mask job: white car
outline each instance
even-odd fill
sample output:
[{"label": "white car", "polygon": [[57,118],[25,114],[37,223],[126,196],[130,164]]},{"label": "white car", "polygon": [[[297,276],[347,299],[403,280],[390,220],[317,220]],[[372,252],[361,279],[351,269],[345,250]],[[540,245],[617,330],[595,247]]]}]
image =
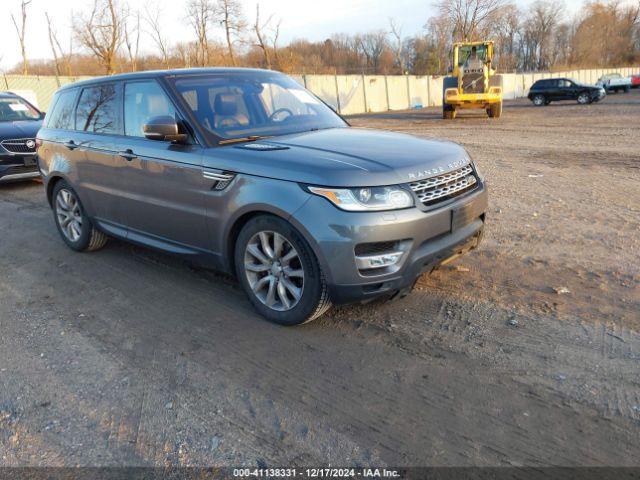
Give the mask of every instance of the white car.
[{"label": "white car", "polygon": [[603,87],[608,92],[614,91],[616,92],[623,91],[627,94],[630,90],[632,85],[632,81],[630,77],[624,77],[618,73],[611,73],[602,76],[597,82],[596,85]]}]

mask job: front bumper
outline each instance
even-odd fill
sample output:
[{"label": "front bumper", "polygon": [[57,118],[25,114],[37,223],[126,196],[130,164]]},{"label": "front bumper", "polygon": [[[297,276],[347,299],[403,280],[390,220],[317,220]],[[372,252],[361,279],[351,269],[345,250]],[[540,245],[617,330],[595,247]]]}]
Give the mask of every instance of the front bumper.
[{"label": "front bumper", "polygon": [[41,177],[37,164],[37,160],[35,155],[4,155],[0,154],[0,182],[4,182],[26,180]]},{"label": "front bumper", "polygon": [[[313,196],[291,219],[306,236],[317,256],[327,280],[332,300],[335,305],[366,301],[384,295],[392,295],[409,290],[421,274],[432,270],[442,263],[476,248],[481,240],[484,227],[488,198],[486,186],[481,182],[479,188],[440,208],[427,211],[415,208],[390,212],[371,212],[361,213],[341,211],[322,198]],[[366,271],[359,270],[355,252],[357,245],[378,242],[395,242],[402,247],[404,254],[395,266]]]},{"label": "front bumper", "polygon": [[445,103],[456,107],[457,108],[485,108],[493,104],[496,104],[502,102],[502,91],[497,89],[497,87],[490,87],[493,89],[488,93],[482,93],[476,94],[472,93],[466,94],[461,94],[457,92],[457,89],[448,89],[445,93]]}]

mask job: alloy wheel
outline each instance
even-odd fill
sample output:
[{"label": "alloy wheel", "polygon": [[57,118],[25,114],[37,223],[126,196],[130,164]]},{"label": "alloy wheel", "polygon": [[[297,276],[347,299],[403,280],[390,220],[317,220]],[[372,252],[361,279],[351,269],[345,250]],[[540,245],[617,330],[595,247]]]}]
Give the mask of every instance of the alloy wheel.
[{"label": "alloy wheel", "polygon": [[72,242],[78,241],[82,234],[82,215],[80,205],[75,195],[69,190],[63,188],[58,193],[56,199],[56,214],[59,225],[66,238]]},{"label": "alloy wheel", "polygon": [[303,294],[305,277],[304,270],[299,254],[291,242],[281,234],[271,231],[261,231],[252,236],[245,249],[244,260],[244,270],[250,287],[256,297],[266,306],[277,311],[287,311],[293,309],[299,302]]}]

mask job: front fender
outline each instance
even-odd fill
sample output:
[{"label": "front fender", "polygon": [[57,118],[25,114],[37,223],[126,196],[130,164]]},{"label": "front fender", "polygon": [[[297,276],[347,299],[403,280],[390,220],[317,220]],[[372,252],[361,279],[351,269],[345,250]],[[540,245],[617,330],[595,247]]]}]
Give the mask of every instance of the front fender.
[{"label": "front fender", "polygon": [[222,191],[211,190],[207,196],[206,214],[208,227],[213,244],[212,251],[220,252],[226,270],[230,271],[234,245],[233,240],[246,220],[252,215],[263,213],[275,215],[289,221],[291,217],[309,198],[310,194],[302,189],[298,183],[294,182],[239,174],[228,188]]}]

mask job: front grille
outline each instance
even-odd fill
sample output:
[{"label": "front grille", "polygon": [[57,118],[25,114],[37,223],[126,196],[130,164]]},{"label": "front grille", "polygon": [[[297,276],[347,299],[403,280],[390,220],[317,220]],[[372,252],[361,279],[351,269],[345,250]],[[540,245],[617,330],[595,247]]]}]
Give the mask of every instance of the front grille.
[{"label": "front grille", "polygon": [[465,73],[463,76],[463,93],[484,93],[485,89],[485,79],[483,73]]},{"label": "front grille", "polygon": [[446,174],[411,183],[408,185],[411,189],[425,206],[431,206],[439,202],[456,197],[476,188],[477,184],[477,180],[471,165],[467,165],[459,169]]},{"label": "front grille", "polygon": [[[0,144],[8,151],[12,153],[21,154],[33,154],[36,152],[35,139],[31,138],[23,138],[21,139],[6,139],[0,142]],[[28,146],[27,143],[28,143],[33,146]]]}]

